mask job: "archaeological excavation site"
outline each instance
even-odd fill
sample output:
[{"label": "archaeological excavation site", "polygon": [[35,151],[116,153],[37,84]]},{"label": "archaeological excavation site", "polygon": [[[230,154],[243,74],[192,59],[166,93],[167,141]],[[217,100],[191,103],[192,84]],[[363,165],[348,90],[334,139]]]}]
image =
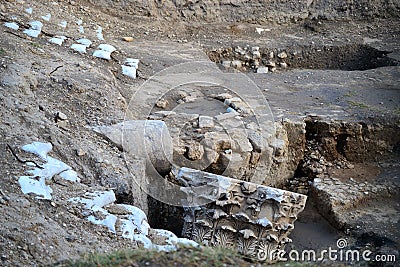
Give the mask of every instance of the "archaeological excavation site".
[{"label": "archaeological excavation site", "polygon": [[303,0],[160,1],[108,0],[0,0],[0,149],[0,224],[0,266],[325,266],[399,266],[400,230],[400,2],[395,0]]}]

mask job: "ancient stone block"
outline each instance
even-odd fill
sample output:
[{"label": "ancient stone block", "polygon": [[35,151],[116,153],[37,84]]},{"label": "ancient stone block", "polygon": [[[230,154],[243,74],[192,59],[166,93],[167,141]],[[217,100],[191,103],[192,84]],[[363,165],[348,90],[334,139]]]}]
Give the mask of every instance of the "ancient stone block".
[{"label": "ancient stone block", "polygon": [[247,256],[263,261],[273,262],[275,258],[270,258],[274,251],[283,249],[286,243],[292,241],[287,237],[294,228],[294,222],[299,214],[304,208],[308,196],[226,177],[182,167],[177,174],[177,179],[185,186],[180,189],[187,194],[185,209],[183,236],[208,246],[218,246],[229,247]]},{"label": "ancient stone block", "polygon": [[167,127],[163,121],[153,120],[133,120],[131,121],[124,121],[124,122],[109,126],[102,126],[94,127],[93,130],[109,140],[117,146],[127,152],[140,158],[146,158],[154,167],[159,173],[168,173],[171,168],[173,149],[173,143]]}]

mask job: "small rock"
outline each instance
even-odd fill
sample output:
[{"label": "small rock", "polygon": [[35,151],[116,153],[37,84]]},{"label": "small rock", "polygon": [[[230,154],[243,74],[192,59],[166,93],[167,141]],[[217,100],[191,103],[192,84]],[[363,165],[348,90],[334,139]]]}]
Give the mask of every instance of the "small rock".
[{"label": "small rock", "polygon": [[279,57],[277,58],[283,59],[287,58],[287,53],[283,51],[284,52],[282,52],[277,55]]},{"label": "small rock", "polygon": [[281,67],[285,69],[287,68],[287,63],[283,62],[281,62],[280,64],[280,68]]},{"label": "small rock", "polygon": [[76,150],[76,155],[78,156],[82,156],[86,155],[86,153],[83,149],[79,148],[80,149]]},{"label": "small rock", "polygon": [[191,144],[191,145],[187,147],[187,155],[190,160],[198,160],[202,158],[204,154],[204,147],[200,144]]},{"label": "small rock", "polygon": [[68,119],[67,115],[66,115],[60,111],[58,112],[57,113],[57,119],[62,120],[67,120]]},{"label": "small rock", "polygon": [[239,60],[235,60],[231,62],[232,66],[233,67],[237,69],[242,67],[242,62]]},{"label": "small rock", "polygon": [[199,128],[213,128],[214,126],[214,121],[212,117],[208,116],[199,116],[198,123],[199,121]]},{"label": "small rock", "polygon": [[193,95],[188,95],[190,96],[187,96],[182,100],[187,103],[195,102],[197,98],[197,97]]},{"label": "small rock", "polygon": [[276,65],[276,63],[272,61],[267,61],[265,65],[268,67],[275,67]]},{"label": "small rock", "polygon": [[134,38],[129,36],[124,36],[126,37],[122,37],[123,40],[127,42],[133,42],[134,40]]},{"label": "small rock", "polygon": [[229,68],[231,65],[232,61],[222,61],[221,63],[224,68]]},{"label": "small rock", "polygon": [[165,109],[168,105],[169,104],[167,100],[163,99],[161,99],[157,101],[156,105],[157,107]]},{"label": "small rock", "polygon": [[218,95],[215,97],[215,98],[219,100],[224,101],[226,99],[231,99],[232,97],[233,96],[227,93],[223,93]]},{"label": "small rock", "polygon": [[261,67],[257,68],[257,73],[268,73],[268,68],[266,67]]},{"label": "small rock", "polygon": [[268,53],[268,57],[269,59],[273,59],[274,57],[274,51],[273,53],[272,51]]}]

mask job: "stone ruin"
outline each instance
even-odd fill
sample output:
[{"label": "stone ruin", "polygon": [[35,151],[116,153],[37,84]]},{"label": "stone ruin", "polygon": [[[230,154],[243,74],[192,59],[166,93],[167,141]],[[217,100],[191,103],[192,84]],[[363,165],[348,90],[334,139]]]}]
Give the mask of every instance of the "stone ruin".
[{"label": "stone ruin", "polygon": [[[284,249],[285,245],[292,241],[288,236],[294,228],[294,223],[298,215],[305,207],[307,196],[300,194],[207,172],[185,167],[179,167],[172,163],[172,144],[166,124],[162,121],[156,120],[143,120],[139,121],[130,121],[110,126],[97,127],[93,130],[111,141],[119,147],[131,154],[147,158],[147,187],[143,185],[149,194],[163,202],[157,193],[165,194],[171,199],[180,198],[176,205],[184,210],[180,216],[183,221],[182,236],[207,246],[219,246],[231,248],[248,257],[261,261],[275,262],[274,253]],[[156,173],[166,173],[165,167],[169,165],[170,171],[166,180],[163,176],[155,177]],[[177,187],[179,191],[171,191],[171,184]],[[137,142],[130,142],[134,138]]]},{"label": "stone ruin", "polygon": [[187,195],[187,202],[184,214],[184,226],[182,235],[199,243],[210,246],[219,246],[231,248],[246,256],[263,261],[274,261],[278,251],[283,250],[285,245],[292,241],[288,236],[294,228],[294,222],[300,212],[304,209],[307,197],[304,195],[217,175],[182,167],[178,172],[177,179],[185,185],[181,188]]},{"label": "stone ruin", "polygon": [[[167,223],[158,226],[208,246],[218,246],[229,247],[249,257],[262,261],[276,261],[270,254],[275,250],[282,250],[287,243],[291,241],[288,236],[293,229],[297,216],[304,208],[307,196],[274,188],[293,175],[297,165],[285,134],[288,131],[301,133],[301,129],[284,129],[280,123],[275,121],[267,103],[259,90],[246,76],[229,73],[223,73],[213,64],[196,62],[196,64],[184,64],[165,70],[148,81],[136,93],[128,107],[125,121],[116,125],[95,127],[94,131],[109,140],[122,150],[141,159],[146,159],[146,181],[138,183],[148,195],[149,207],[149,213],[156,213],[157,218]],[[173,223],[175,228],[169,228]]]}]

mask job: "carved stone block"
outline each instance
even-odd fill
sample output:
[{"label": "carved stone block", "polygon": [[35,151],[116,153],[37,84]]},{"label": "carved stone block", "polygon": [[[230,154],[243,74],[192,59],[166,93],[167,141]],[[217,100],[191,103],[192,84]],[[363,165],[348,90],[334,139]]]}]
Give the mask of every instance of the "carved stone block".
[{"label": "carved stone block", "polygon": [[291,192],[234,179],[218,175],[187,168],[180,168],[176,178],[184,185],[181,190],[185,192],[187,197],[185,205],[183,236],[208,246],[218,246],[229,247],[244,255],[254,258],[261,261],[272,262],[276,259],[270,257],[274,251],[284,249],[285,244],[292,241],[287,237],[294,228],[294,223],[298,215],[305,207],[307,196]]}]

